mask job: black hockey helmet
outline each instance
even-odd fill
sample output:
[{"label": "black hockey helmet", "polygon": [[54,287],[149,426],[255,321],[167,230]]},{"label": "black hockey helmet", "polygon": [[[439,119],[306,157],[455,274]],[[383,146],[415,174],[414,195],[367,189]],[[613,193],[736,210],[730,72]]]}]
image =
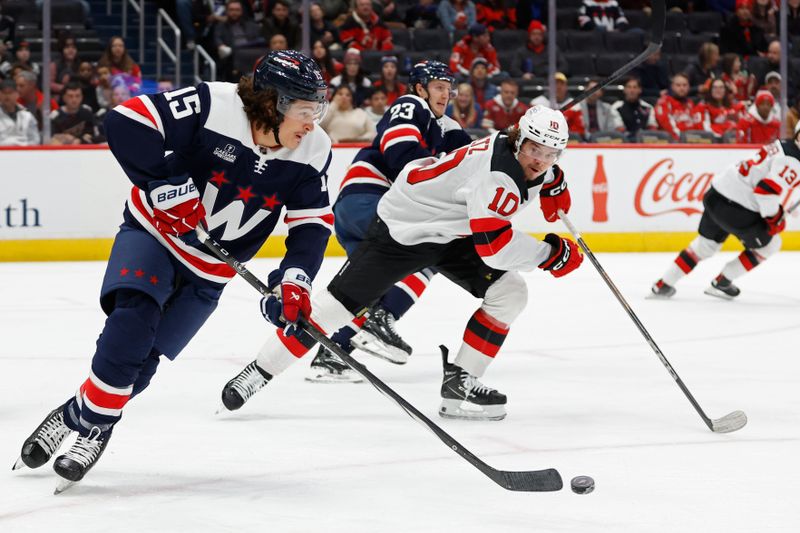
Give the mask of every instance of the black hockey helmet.
[{"label": "black hockey helmet", "polygon": [[429,82],[435,80],[440,80],[450,82],[451,86],[455,86],[455,78],[453,73],[447,65],[439,61],[433,60],[425,60],[414,65],[409,73],[409,84],[413,87],[418,83],[426,87]]},{"label": "black hockey helmet", "polygon": [[308,101],[318,103],[318,108],[314,118],[320,120],[327,108],[327,85],[317,64],[314,60],[297,51],[291,50],[280,50],[270,52],[258,60],[255,66],[253,76],[253,86],[256,91],[262,91],[272,87],[278,94],[277,110],[283,114],[288,110],[292,102],[298,100]]}]

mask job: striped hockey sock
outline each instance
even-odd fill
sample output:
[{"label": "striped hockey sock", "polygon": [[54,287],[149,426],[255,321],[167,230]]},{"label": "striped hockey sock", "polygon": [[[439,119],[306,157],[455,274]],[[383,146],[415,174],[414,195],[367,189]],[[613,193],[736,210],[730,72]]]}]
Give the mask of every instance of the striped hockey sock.
[{"label": "striped hockey sock", "polygon": [[480,377],[496,355],[508,335],[509,327],[493,318],[481,309],[478,309],[470,319],[465,330],[462,345],[454,363],[474,375]]}]

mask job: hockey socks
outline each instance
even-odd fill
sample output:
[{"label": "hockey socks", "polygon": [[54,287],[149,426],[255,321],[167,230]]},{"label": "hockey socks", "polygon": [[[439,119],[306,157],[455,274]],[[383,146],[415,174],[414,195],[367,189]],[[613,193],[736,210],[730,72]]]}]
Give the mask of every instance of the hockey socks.
[{"label": "hockey socks", "polygon": [[431,280],[435,273],[432,269],[424,269],[422,271],[409,275],[392,287],[382,298],[379,305],[392,314],[395,319],[399,319],[412,307],[427,288]]},{"label": "hockey socks", "polygon": [[469,320],[463,336],[463,343],[454,363],[475,376],[481,376],[498,352],[509,332],[509,327],[488,315],[483,309],[478,309]]}]

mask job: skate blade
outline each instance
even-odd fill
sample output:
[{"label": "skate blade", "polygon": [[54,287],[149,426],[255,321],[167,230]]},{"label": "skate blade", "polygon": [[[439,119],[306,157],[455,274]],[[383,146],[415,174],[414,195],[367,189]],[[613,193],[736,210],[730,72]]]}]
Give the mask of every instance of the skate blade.
[{"label": "skate blade", "polygon": [[439,410],[439,414],[441,418],[480,421],[498,421],[504,419],[507,414],[505,409],[505,405],[498,405],[483,407],[457,400],[449,400],[443,399]]},{"label": "skate blade", "polygon": [[704,290],[704,294],[715,297],[725,300],[732,300],[736,297],[728,295],[724,292],[717,289],[713,287],[709,287]]},{"label": "skate blade", "polygon": [[27,466],[22,459],[21,455],[16,461],[12,468],[12,472],[23,468]]},{"label": "skate blade", "polygon": [[305,377],[305,381],[313,383],[330,384],[346,384],[351,383],[355,384],[364,382],[363,377],[351,371],[352,376],[337,376],[327,373],[312,373]]},{"label": "skate blade", "polygon": [[68,480],[61,478],[58,482],[54,491],[54,495],[58,495],[65,491],[78,482]]},{"label": "skate blade", "polygon": [[397,349],[393,350],[382,343],[375,342],[372,338],[365,336],[364,337],[361,332],[351,340],[351,345],[360,350],[370,355],[398,365],[402,365],[407,363],[409,355],[401,350]]},{"label": "skate blade", "polygon": [[663,295],[659,295],[651,292],[645,296],[645,299],[652,300],[669,300],[673,297],[671,296]]}]

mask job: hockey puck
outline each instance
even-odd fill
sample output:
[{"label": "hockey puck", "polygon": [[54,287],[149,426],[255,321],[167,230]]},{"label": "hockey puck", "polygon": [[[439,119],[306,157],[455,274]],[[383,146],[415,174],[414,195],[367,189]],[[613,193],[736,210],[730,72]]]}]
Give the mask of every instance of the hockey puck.
[{"label": "hockey puck", "polygon": [[575,476],[571,481],[571,488],[574,493],[579,494],[586,494],[590,493],[595,489],[595,483],[592,477],[586,476]]}]

